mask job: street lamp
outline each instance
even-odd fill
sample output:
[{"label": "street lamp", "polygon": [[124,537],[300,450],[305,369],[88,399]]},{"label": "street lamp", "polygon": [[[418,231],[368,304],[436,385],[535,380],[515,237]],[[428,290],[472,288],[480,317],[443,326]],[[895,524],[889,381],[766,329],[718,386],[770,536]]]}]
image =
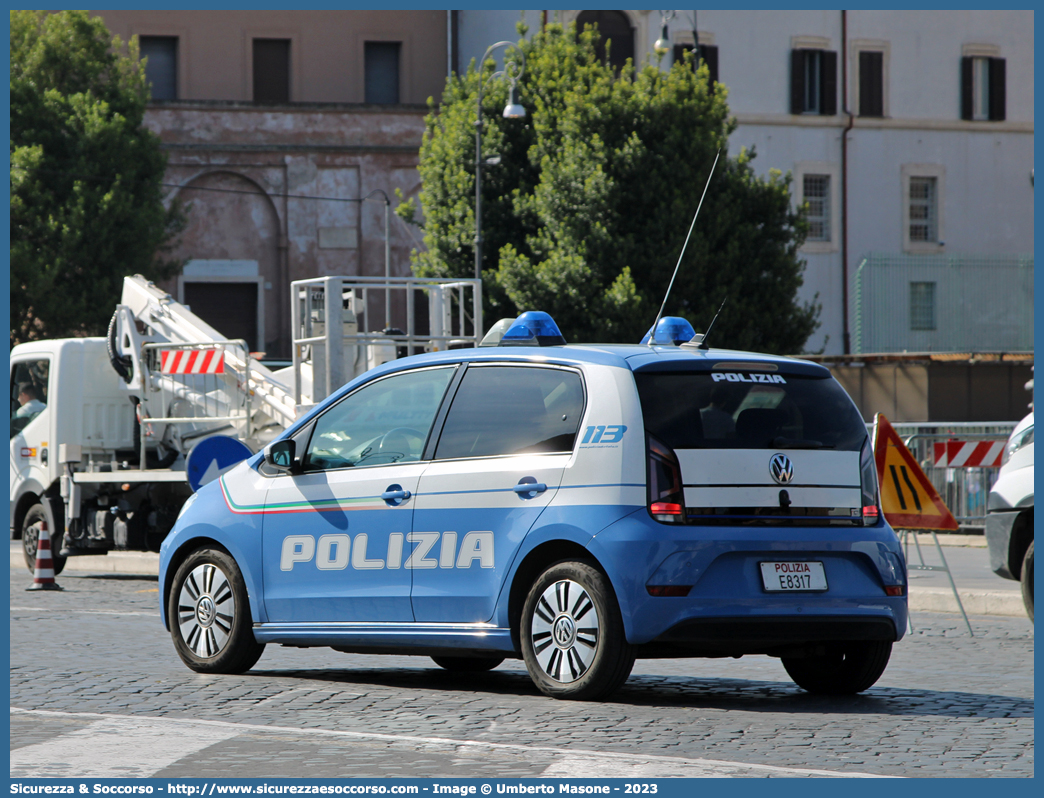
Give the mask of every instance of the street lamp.
[{"label": "street lamp", "polygon": [[[496,71],[484,81],[480,78],[478,94],[477,119],[475,123],[476,135],[475,185],[476,197],[475,204],[476,232],[474,241],[475,257],[475,278],[481,279],[482,249],[481,220],[481,171],[484,164],[494,165],[499,163],[499,157],[491,158],[487,161],[482,158],[481,143],[483,90],[488,82],[497,77],[506,76],[510,82],[510,91],[508,103],[503,110],[502,117],[509,119],[525,118],[527,112],[517,101],[516,84],[524,72],[525,58],[523,50],[517,49],[522,64],[517,67],[517,73],[513,75],[508,71],[508,64],[505,60],[505,70]],[[516,46],[513,42],[501,41],[489,46],[479,63],[479,70],[494,50],[504,47]]]},{"label": "street lamp", "polygon": [[[668,28],[669,22],[677,16],[677,12],[673,10],[665,10],[660,12],[662,28],[661,37],[654,44],[654,49],[659,50],[670,50],[671,45]],[[700,54],[699,45],[699,38],[696,19],[697,15],[696,10],[693,10],[689,20],[692,24],[692,30],[694,45],[694,51],[695,63],[698,68],[699,65]]]}]

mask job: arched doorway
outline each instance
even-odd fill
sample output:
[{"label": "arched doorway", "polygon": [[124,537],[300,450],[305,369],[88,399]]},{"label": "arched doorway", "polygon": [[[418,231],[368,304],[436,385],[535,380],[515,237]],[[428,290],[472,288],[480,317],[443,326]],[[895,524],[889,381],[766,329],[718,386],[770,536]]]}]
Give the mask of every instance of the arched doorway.
[{"label": "arched doorway", "polygon": [[609,63],[618,74],[628,59],[633,59],[635,54],[634,31],[626,14],[620,11],[582,11],[577,17],[576,24],[578,32],[583,30],[586,25],[596,25],[600,36],[595,46],[598,59],[604,62],[606,58],[606,42],[611,40]]}]

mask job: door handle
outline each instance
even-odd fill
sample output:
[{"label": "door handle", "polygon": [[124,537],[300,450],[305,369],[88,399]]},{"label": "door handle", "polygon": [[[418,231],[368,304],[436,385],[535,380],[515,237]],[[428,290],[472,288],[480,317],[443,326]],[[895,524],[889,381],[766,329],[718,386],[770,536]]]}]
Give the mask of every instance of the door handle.
[{"label": "door handle", "polygon": [[539,483],[532,477],[523,477],[518,484],[513,487],[513,491],[520,495],[523,498],[532,498],[533,495],[547,491],[547,485],[544,483]]},{"label": "door handle", "polygon": [[409,499],[412,495],[410,491],[402,489],[398,484],[391,485],[381,494],[381,498],[387,502],[396,504],[396,505]]}]

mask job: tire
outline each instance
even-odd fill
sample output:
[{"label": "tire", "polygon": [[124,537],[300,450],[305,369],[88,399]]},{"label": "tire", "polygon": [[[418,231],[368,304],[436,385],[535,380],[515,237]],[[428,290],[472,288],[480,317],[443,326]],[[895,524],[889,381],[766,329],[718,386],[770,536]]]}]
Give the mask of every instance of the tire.
[{"label": "tire", "polygon": [[440,667],[450,672],[459,673],[471,673],[488,671],[494,669],[504,661],[503,657],[448,656],[447,656],[432,656],[432,660]]},{"label": "tire", "polygon": [[1034,543],[1031,541],[1023,560],[1020,576],[1022,598],[1030,621],[1034,621],[1034,594],[1033,573]]},{"label": "tire", "polygon": [[254,640],[247,590],[240,571],[232,557],[221,549],[202,548],[190,554],[177,570],[168,599],[168,618],[175,649],[185,664],[195,672],[233,674],[248,671],[258,660],[266,647]]},{"label": "tire", "polygon": [[578,700],[595,700],[608,696],[626,681],[634,664],[636,649],[627,643],[617,600],[607,577],[590,563],[583,561],[562,561],[549,566],[537,579],[530,590],[523,608],[520,627],[523,658],[531,678],[541,692],[555,698]]},{"label": "tire", "polygon": [[889,661],[892,645],[891,641],[845,641],[827,644],[828,652],[822,655],[798,658],[782,658],[782,664],[795,683],[809,693],[835,695],[857,694],[871,687],[882,675]]},{"label": "tire", "polygon": [[[23,554],[25,562],[30,572],[35,574],[35,566],[41,520],[46,523],[47,517],[43,505],[35,503],[27,512],[22,522],[21,535]],[[56,576],[61,573],[68,558],[58,556],[62,541],[61,535],[56,536],[51,534],[51,552],[54,572]]]}]

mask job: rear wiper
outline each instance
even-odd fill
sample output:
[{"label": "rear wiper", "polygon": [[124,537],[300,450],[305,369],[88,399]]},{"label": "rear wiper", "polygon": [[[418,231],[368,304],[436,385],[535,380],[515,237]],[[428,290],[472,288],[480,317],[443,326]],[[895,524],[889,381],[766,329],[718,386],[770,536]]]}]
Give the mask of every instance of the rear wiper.
[{"label": "rear wiper", "polygon": [[828,445],[816,440],[806,439],[792,439],[780,436],[773,439],[771,442],[772,447],[776,448],[795,449],[812,449],[835,448],[831,445]]}]

